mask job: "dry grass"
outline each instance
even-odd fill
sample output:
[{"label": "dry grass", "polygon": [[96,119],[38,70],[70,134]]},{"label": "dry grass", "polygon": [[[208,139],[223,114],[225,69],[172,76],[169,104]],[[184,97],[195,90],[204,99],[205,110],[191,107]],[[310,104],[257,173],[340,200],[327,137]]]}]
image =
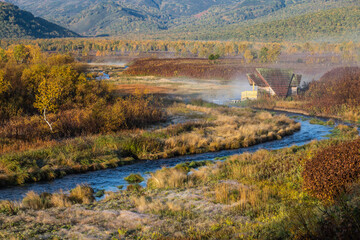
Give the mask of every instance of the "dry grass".
[{"label": "dry grass", "polygon": [[95,200],[94,195],[93,197],[94,191],[90,186],[86,185],[78,185],[78,186],[70,191],[70,193],[69,197],[71,201],[82,204],[89,204]]},{"label": "dry grass", "polygon": [[[5,186],[12,184],[21,184],[27,182],[34,182],[42,180],[51,180],[72,173],[78,173],[118,166],[125,162],[130,162],[136,159],[142,160],[166,158],[182,155],[241,148],[268,141],[280,139],[300,129],[300,124],[282,115],[278,116],[265,112],[257,112],[250,109],[231,108],[208,104],[210,107],[180,104],[175,104],[169,108],[173,118],[180,119],[180,123],[175,124],[158,129],[136,130],[100,136],[81,137],[60,142],[47,148],[10,154],[4,154],[0,156],[0,185]],[[135,111],[140,112],[141,108]]]},{"label": "dry grass", "polygon": [[43,194],[43,196],[41,196],[38,194],[32,191],[31,191],[26,194],[22,201],[22,206],[26,208],[37,210],[49,208],[51,205],[50,198],[49,200],[49,195]]},{"label": "dry grass", "polygon": [[164,87],[160,87],[143,84],[118,84],[114,86],[114,90],[117,94],[122,95],[134,94],[140,91],[141,92],[142,92],[145,94],[167,94],[173,91],[172,90],[172,89]]},{"label": "dry grass", "polygon": [[175,188],[184,187],[187,182],[188,179],[187,172],[181,169],[171,168],[164,168],[160,170],[155,172],[156,173],[151,173],[151,178],[148,180],[147,185],[148,188]]},{"label": "dry grass", "polygon": [[38,194],[32,191],[28,192],[22,201],[20,206],[23,208],[38,210],[43,209],[47,209],[53,207],[60,207],[58,208],[70,207],[74,204],[88,204],[92,203],[95,199],[93,195],[94,193],[93,189],[86,185],[79,185],[70,191],[70,194],[66,194],[61,191],[57,193],[52,194],[46,193]]},{"label": "dry grass", "polygon": [[[343,231],[355,233],[347,223],[352,221],[350,215],[339,215],[342,221],[342,216],[347,216],[344,220],[344,225],[340,222],[327,222],[323,216],[337,216],[339,207],[325,209],[332,215],[321,212],[323,208],[317,201],[303,192],[301,174],[302,169],[301,160],[307,156],[311,156],[322,148],[333,144],[335,140],[329,140],[273,151],[260,150],[254,153],[245,153],[193,170],[189,174],[184,163],[169,169],[162,169],[154,173],[149,181],[150,188],[139,191],[121,191],[109,194],[104,200],[87,205],[73,205],[67,208],[55,207],[43,210],[23,209],[10,214],[5,211],[0,211],[0,233],[3,238],[30,238],[91,239],[131,239],[135,238],[148,239],[289,239],[330,239],[326,236],[341,237]],[[4,209],[16,208],[16,204],[3,202]],[[59,198],[60,206],[64,196],[60,192]],[[353,203],[357,204],[358,199],[356,196]],[[348,205],[350,210],[355,209]],[[351,216],[357,218],[357,214]]]},{"label": "dry grass", "polygon": [[51,199],[51,203],[54,207],[58,207],[63,208],[70,207],[72,204],[69,197],[61,191],[58,193],[56,193],[52,194]]},{"label": "dry grass", "polygon": [[254,112],[248,109],[216,109],[190,105],[183,106],[177,105],[175,109],[171,109],[171,111],[180,111],[184,114],[189,114],[192,112],[199,112],[205,114],[203,117],[214,118],[214,120],[201,123],[204,127],[199,126],[188,132],[167,138],[165,142],[164,152],[170,156],[178,155],[200,153],[206,151],[217,151],[225,149],[234,149],[242,147],[247,147],[262,142],[271,140],[280,139],[284,136],[289,135],[300,129],[300,124],[295,122],[284,115],[278,116],[273,116],[267,112]]}]

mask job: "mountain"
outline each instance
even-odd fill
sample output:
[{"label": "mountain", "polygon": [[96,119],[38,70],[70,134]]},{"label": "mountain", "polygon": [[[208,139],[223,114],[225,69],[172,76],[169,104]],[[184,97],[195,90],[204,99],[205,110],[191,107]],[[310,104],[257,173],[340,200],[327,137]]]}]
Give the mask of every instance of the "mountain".
[{"label": "mountain", "polygon": [[10,3],[0,2],[0,39],[9,38],[46,38],[69,37],[79,37],[78,34],[71,31],[53,23],[47,21],[41,18],[35,17],[29,12],[21,10],[16,6]]},{"label": "mountain", "polygon": [[[170,38],[211,40],[216,39],[239,39],[249,41],[255,40],[266,41],[280,41],[284,40],[297,41],[350,41],[360,41],[360,6],[353,6],[351,7],[337,8],[310,13],[284,19],[260,22],[253,21],[253,24],[244,25],[234,24],[219,27],[215,26],[209,30],[204,28],[203,32],[195,29],[188,29],[187,34],[181,36],[180,33],[184,31],[183,29],[172,30],[162,34]],[[163,37],[157,33],[156,38]]]},{"label": "mountain", "polygon": [[[193,39],[225,39],[256,40],[264,36],[257,32],[268,26],[276,32],[273,26],[286,25],[283,21],[293,21],[310,18],[312,14],[326,15],[332,10],[336,9],[340,11],[345,7],[359,7],[359,0],[45,0],[41,1],[35,0],[6,0],[50,21],[55,22],[78,33],[89,36],[104,35],[128,37],[139,36],[150,38]],[[333,27],[326,27],[327,34],[333,39],[343,38],[343,36],[355,36],[351,23],[349,28],[334,32],[330,31]],[[276,34],[268,33],[266,39],[276,40],[293,39],[295,34],[281,33],[277,39]],[[347,26],[350,24],[343,23],[341,19],[349,19],[345,15],[355,16],[349,11],[331,18],[337,23]],[[302,38],[312,40],[322,38],[323,32],[318,36],[314,30],[310,35]],[[291,31],[298,31],[297,27],[293,28],[289,25]],[[243,32],[249,32],[245,36]]]}]

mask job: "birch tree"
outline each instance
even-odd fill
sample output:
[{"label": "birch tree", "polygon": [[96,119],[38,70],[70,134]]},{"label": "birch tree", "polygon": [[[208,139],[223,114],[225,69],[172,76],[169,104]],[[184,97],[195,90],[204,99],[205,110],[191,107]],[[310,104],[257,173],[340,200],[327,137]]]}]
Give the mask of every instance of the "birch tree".
[{"label": "birch tree", "polygon": [[62,91],[60,82],[55,79],[51,79],[43,77],[40,83],[39,82],[38,92],[35,97],[36,97],[35,104],[34,102],[34,107],[38,109],[39,111],[43,116],[44,121],[46,122],[49,127],[52,132],[53,130],[52,123],[49,122],[46,115],[49,112],[53,112],[57,110],[58,106],[58,99],[60,98],[61,94]]}]

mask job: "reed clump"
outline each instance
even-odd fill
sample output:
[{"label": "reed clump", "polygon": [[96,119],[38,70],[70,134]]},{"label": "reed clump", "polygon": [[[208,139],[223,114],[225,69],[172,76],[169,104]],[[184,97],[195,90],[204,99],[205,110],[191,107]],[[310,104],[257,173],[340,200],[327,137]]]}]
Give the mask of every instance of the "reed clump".
[{"label": "reed clump", "polygon": [[78,185],[77,187],[71,190],[69,194],[64,193],[62,190],[56,193],[51,194],[46,192],[39,194],[32,191],[28,192],[21,202],[20,207],[23,208],[38,210],[51,208],[55,207],[60,208],[66,208],[70,207],[74,204],[88,204],[92,203],[95,199],[93,195],[94,195],[94,190],[90,186],[86,185]]},{"label": "reed clump", "polygon": [[70,191],[69,199],[73,202],[76,203],[84,204],[88,204],[94,201],[95,199],[93,195],[94,193],[94,191],[90,186],[86,185],[78,185],[78,186]]}]

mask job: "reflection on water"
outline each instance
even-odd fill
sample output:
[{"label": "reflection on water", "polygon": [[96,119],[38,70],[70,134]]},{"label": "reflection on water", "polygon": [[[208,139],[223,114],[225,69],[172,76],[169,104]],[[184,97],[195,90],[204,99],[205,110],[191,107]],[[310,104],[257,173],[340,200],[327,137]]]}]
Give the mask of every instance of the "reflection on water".
[{"label": "reflection on water", "polygon": [[96,78],[96,80],[109,80],[110,79],[110,75],[104,72],[100,72]]}]

